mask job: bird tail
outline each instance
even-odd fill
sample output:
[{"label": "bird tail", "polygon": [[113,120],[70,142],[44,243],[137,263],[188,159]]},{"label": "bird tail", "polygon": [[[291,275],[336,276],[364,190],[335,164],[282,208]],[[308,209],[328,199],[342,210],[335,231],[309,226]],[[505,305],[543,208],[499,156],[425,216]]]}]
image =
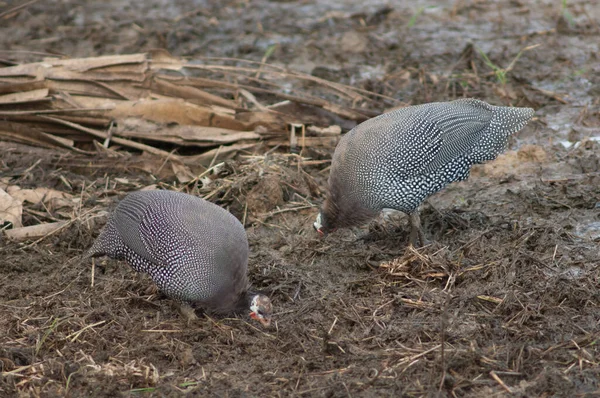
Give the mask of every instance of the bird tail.
[{"label": "bird tail", "polygon": [[86,261],[95,256],[97,256],[98,255],[91,250],[93,249],[89,249],[84,253],[76,256],[68,260],[67,263],[68,265],[77,264],[81,267]]},{"label": "bird tail", "polygon": [[80,255],[75,258],[79,260],[80,265],[92,258],[107,255],[113,254],[110,249],[110,246],[107,247],[107,241],[111,239],[106,239],[106,236],[110,231],[113,227],[109,222],[101,232],[99,236],[95,240],[91,247],[87,251]]},{"label": "bird tail", "polygon": [[91,248],[90,248],[82,254],[74,258],[74,260],[78,260],[79,264],[83,264],[93,257],[97,257],[103,254],[98,246],[97,248],[96,242],[94,242],[94,243]]},{"label": "bird tail", "polygon": [[97,257],[105,255],[112,254],[106,248],[104,237],[104,231],[102,231],[98,238],[94,242],[90,248],[81,256],[81,260],[84,261],[93,257]]},{"label": "bird tail", "polygon": [[93,257],[98,256],[98,255],[94,249],[93,247],[87,250],[87,251],[79,256],[80,261],[83,262]]},{"label": "bird tail", "polygon": [[534,114],[534,109],[530,108],[509,107],[493,106],[491,125],[496,125],[506,138],[511,135],[521,130],[530,120]]},{"label": "bird tail", "polygon": [[471,161],[474,163],[483,163],[487,161],[493,160],[506,149],[508,137],[518,132],[527,124],[534,114],[533,108],[519,108],[513,107],[491,106],[492,116],[487,132],[486,139],[481,142],[485,143],[474,149],[471,155]]}]

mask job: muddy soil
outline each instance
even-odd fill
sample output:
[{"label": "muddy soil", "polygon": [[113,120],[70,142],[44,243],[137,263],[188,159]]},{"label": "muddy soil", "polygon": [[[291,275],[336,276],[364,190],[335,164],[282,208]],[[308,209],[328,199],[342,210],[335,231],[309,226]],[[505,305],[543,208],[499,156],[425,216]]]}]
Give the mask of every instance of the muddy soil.
[{"label": "muddy soil", "polygon": [[[422,220],[432,245],[416,250],[407,245],[407,217],[388,213],[358,231],[338,231],[321,240],[311,227],[326,188],[327,164],[299,167],[298,156],[275,151],[231,160],[205,184],[178,185],[172,180],[158,180],[135,166],[144,156],[132,154],[115,161],[103,155],[82,158],[63,152],[0,142],[0,180],[24,188],[52,188],[82,199],[66,216],[41,207],[27,206],[23,219],[25,226],[69,216],[71,223],[59,232],[40,241],[16,243],[4,238],[0,245],[0,395],[7,396],[291,396],[597,396],[600,392],[600,64],[600,6],[594,1],[528,1],[387,2],[346,0],[334,3],[300,1],[66,1],[34,2],[18,12],[1,13],[16,4],[0,1],[0,62],[7,65],[56,53],[75,57],[138,52],[160,47],[183,57],[235,57],[270,62],[367,89],[413,104],[473,96],[495,104],[535,107],[537,117],[511,141],[508,152],[492,163],[474,167],[471,178],[434,195],[422,208]],[[189,326],[146,276],[136,274],[125,264],[110,260],[82,263],[77,260],[99,233],[108,212],[127,192],[152,185],[207,196],[244,221],[251,245],[250,278],[254,286],[269,293],[277,309],[273,328],[266,330],[245,318],[219,318],[206,314]]]}]

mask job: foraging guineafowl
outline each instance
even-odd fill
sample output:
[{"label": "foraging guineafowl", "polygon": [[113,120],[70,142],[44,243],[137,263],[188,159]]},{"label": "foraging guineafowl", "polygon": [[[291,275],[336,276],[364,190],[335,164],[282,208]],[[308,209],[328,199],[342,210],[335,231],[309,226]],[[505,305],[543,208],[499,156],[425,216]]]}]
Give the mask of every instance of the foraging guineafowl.
[{"label": "foraging guineafowl", "polygon": [[270,324],[272,306],[268,297],[248,291],[247,268],[249,248],[245,230],[240,222],[231,214],[219,206],[197,197],[173,191],[137,191],[129,194],[119,203],[102,232],[85,257],[108,256],[115,259],[126,260],[135,271],[149,274],[160,290],[179,304],[182,314],[190,319],[195,316],[191,304],[197,305],[217,313],[237,313],[249,309],[251,317],[266,326]]},{"label": "foraging guineafowl", "polygon": [[495,159],[505,148],[509,136],[523,128],[533,115],[534,109],[493,106],[475,99],[461,99],[450,102],[432,103],[398,109],[366,121],[359,125],[342,137],[334,152],[329,180],[329,191],[314,226],[322,235],[337,228],[357,226],[376,216],[383,209],[395,209],[410,215],[411,228],[410,241],[415,246],[418,237],[421,245],[426,244],[417,208],[426,198],[452,182],[467,179],[472,165]]}]

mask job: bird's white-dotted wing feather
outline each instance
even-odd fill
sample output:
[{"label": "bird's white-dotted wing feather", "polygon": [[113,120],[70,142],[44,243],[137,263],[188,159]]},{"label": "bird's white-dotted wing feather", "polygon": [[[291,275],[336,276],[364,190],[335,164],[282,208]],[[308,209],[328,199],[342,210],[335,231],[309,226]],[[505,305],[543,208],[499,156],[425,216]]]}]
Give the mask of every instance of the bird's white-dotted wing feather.
[{"label": "bird's white-dotted wing feather", "polygon": [[126,196],[118,205],[111,217],[111,221],[118,232],[120,237],[125,245],[139,256],[152,263],[158,265],[163,265],[147,250],[147,246],[144,242],[140,233],[140,224],[152,206],[155,200],[161,194],[153,192],[133,192]]},{"label": "bird's white-dotted wing feather", "polygon": [[244,228],[236,218],[221,207],[191,195],[169,191],[143,191],[132,193],[122,200],[113,214],[111,221],[123,242],[124,246],[149,263],[146,270],[157,284],[167,295],[187,301],[201,301],[217,307],[230,305],[247,286],[247,276],[248,244]]},{"label": "bird's white-dotted wing feather", "polygon": [[[189,195],[169,193],[169,200],[158,201],[149,207],[139,226],[139,233],[147,253],[159,264],[167,268],[164,273],[168,274],[168,285],[163,287],[166,292],[192,298],[202,302],[217,297],[225,301],[235,298],[247,285],[247,261],[248,245],[246,235],[242,225],[233,215],[216,205]],[[160,272],[155,272],[155,279],[160,278]]]}]

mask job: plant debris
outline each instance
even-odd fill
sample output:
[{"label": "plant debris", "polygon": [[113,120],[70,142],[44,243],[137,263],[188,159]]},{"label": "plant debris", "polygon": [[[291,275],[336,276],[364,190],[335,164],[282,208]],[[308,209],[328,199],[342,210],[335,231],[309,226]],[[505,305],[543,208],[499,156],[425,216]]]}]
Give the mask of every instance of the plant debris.
[{"label": "plant debris", "polygon": [[[597,45],[600,41],[595,2],[524,1],[432,2],[426,7],[378,2],[317,2],[279,1],[189,3],[157,0],[141,2],[32,1],[0,3],[0,268],[0,396],[301,396],[346,397],[368,396],[441,397],[518,396],[565,397],[598,395],[600,375],[600,250],[600,114]],[[408,245],[408,217],[391,211],[356,230],[338,230],[321,240],[312,225],[325,194],[333,150],[341,135],[361,121],[394,107],[473,96],[495,104],[535,107],[535,119],[512,140],[506,153],[493,162],[473,168],[470,178],[433,195],[422,207],[421,217],[430,245],[416,249]],[[132,190],[171,189],[203,197],[231,211],[245,225],[251,249],[249,280],[273,299],[275,312],[271,330],[258,329],[245,319],[205,315],[189,326],[150,280],[121,262],[101,258],[81,263],[81,256],[90,246],[119,200]]]}]

